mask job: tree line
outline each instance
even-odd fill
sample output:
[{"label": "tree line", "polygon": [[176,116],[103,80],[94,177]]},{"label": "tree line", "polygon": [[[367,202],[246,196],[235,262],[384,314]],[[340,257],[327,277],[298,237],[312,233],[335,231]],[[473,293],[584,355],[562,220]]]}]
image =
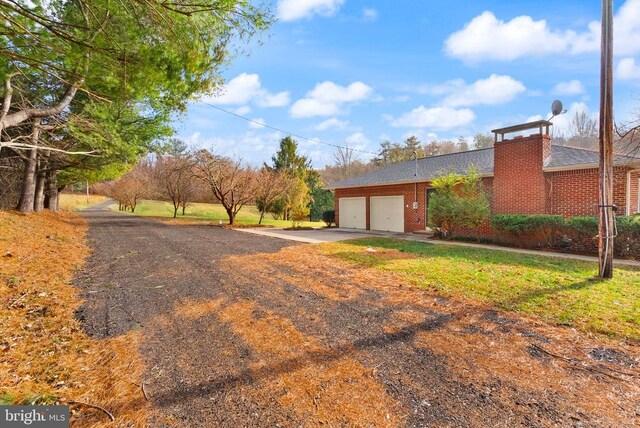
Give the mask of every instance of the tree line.
[{"label": "tree line", "polygon": [[290,220],[294,223],[309,219],[318,222],[322,217],[322,213],[333,208],[333,194],[323,189],[318,172],[314,170],[308,158],[298,153],[298,144],[292,137],[285,137],[280,142],[280,147],[269,163],[257,168],[245,164],[240,160],[220,155],[207,149],[190,150],[185,143],[177,139],[172,139],[151,156],[146,157],[118,180],[100,183],[93,190],[112,198],[118,203],[120,209],[134,212],[140,200],[151,199],[171,202],[173,209],[173,218],[177,217],[180,211],[184,215],[187,207],[193,202],[211,202],[221,204],[227,213],[229,224],[235,224],[238,212],[247,204],[255,204],[260,212],[259,225],[268,213],[277,219]]},{"label": "tree line", "polygon": [[359,152],[349,146],[337,148],[333,154],[333,162],[318,171],[325,183],[334,183],[371,172],[393,163],[402,162],[414,159],[460,152],[475,149],[489,148],[493,146],[494,140],[493,136],[477,133],[471,141],[461,136],[457,141],[451,140],[434,140],[427,142],[421,142],[416,136],[410,136],[402,142],[392,142],[388,140],[382,142],[376,156],[366,161],[359,158]]},{"label": "tree line", "polygon": [[[494,144],[494,136],[477,132],[472,138],[460,137],[456,140],[445,139],[422,142],[415,136],[410,136],[401,142],[383,141],[380,145],[377,155],[368,160],[361,160],[357,151],[349,147],[338,148],[334,153],[332,162],[319,171],[324,183],[334,183],[371,172],[390,164],[414,159],[448,154],[478,149],[492,148]],[[583,110],[575,111],[569,119],[567,132],[555,132],[553,136],[554,144],[594,150],[598,150],[598,124],[596,119]],[[634,121],[618,125],[616,129],[615,149],[617,153],[627,155],[637,155],[640,144],[640,126]]]},{"label": "tree line", "polygon": [[230,62],[235,54],[245,52],[248,41],[271,25],[273,17],[267,6],[255,6],[244,0],[197,0],[186,2],[155,0],[1,0],[0,5],[0,24],[3,36],[0,40],[0,83],[3,87],[0,105],[0,208],[15,208],[24,213],[45,209],[56,210],[59,191],[70,183],[87,180],[94,182],[117,177],[156,147],[156,143],[172,134],[171,122],[185,110],[188,102],[204,94],[214,93],[221,85],[220,68]]}]

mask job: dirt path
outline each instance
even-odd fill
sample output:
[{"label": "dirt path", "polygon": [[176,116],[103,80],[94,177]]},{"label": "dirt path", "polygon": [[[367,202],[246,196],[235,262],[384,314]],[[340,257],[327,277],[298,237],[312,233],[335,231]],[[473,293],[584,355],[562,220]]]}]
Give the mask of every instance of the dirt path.
[{"label": "dirt path", "polygon": [[91,209],[85,213],[90,223],[89,239],[95,252],[76,281],[87,301],[79,314],[91,334],[100,338],[119,335],[132,329],[141,329],[144,338],[140,349],[146,364],[145,385],[154,409],[151,426],[205,427],[328,426],[483,426],[632,426],[640,422],[640,353],[636,347],[619,345],[560,328],[505,315],[479,305],[444,298],[405,286],[401,279],[325,257],[314,247],[207,226],[172,226],[142,218]]}]

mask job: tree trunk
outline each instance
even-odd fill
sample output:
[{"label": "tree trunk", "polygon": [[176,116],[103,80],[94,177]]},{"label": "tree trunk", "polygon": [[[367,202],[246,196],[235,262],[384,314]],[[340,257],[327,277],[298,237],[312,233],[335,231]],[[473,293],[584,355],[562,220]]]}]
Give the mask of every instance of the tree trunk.
[{"label": "tree trunk", "polygon": [[179,207],[179,206],[174,205],[174,210],[173,217],[174,219],[177,218],[177,214]]},{"label": "tree trunk", "polygon": [[[33,211],[34,205],[36,185],[36,170],[38,153],[36,148],[34,148],[29,151],[29,157],[26,162],[24,173],[22,190],[18,206],[18,211],[25,214]],[[37,146],[39,138],[40,126],[40,119],[35,119],[32,127],[31,144]]]},{"label": "tree trunk", "polygon": [[186,204],[183,204],[182,207],[182,216],[186,215],[185,214]]},{"label": "tree trunk", "polygon": [[43,212],[45,205],[45,190],[46,176],[44,172],[39,172],[36,176],[35,196],[34,205],[34,212]]},{"label": "tree trunk", "polygon": [[57,212],[58,210],[59,199],[59,195],[57,179],[57,170],[52,170],[47,173],[47,178],[49,202],[49,208],[50,212]]},{"label": "tree trunk", "polygon": [[34,206],[35,190],[36,184],[35,182],[37,151],[36,149],[31,149],[28,160],[26,161],[23,178],[23,183],[19,203],[17,209],[22,213],[29,213],[33,210]]},{"label": "tree trunk", "polygon": [[233,211],[233,209],[226,209],[227,215],[228,213],[229,221],[229,225],[233,225],[235,220],[235,215]]}]

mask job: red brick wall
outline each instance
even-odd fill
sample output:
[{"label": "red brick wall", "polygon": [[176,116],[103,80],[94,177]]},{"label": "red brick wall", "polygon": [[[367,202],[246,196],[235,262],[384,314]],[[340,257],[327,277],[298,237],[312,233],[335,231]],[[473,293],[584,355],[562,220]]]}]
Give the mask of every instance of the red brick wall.
[{"label": "red brick wall", "polygon": [[[535,212],[562,215],[566,217],[597,214],[596,207],[598,196],[598,178],[597,169],[578,170],[542,173],[542,194],[544,209]],[[417,183],[418,210],[413,209],[415,185],[410,184],[342,189],[335,190],[336,223],[339,227],[339,198],[348,197],[366,197],[366,207],[367,229],[370,229],[370,196],[404,196],[404,211],[405,233],[425,229],[425,192],[430,183]],[[506,198],[496,193],[496,189],[500,189],[495,177],[483,178],[486,189],[492,196],[493,213],[515,213],[530,214],[534,212],[518,211],[517,207],[522,208],[528,203],[515,195]],[[626,211],[627,168],[617,166],[614,170],[614,202],[619,208],[618,215],[624,215]],[[637,212],[640,171],[632,172],[631,185],[631,213]],[[496,198],[503,204],[514,201],[516,208],[510,207],[499,212],[495,206]],[[481,229],[481,236],[486,237],[491,235],[491,227],[487,225]],[[528,181],[512,179],[511,183],[516,187],[522,187],[520,183]],[[530,173],[529,177],[536,175],[535,180],[539,182],[537,174]],[[539,209],[540,201],[535,201],[536,209]],[[535,195],[541,192],[538,188]]]},{"label": "red brick wall", "polygon": [[[598,193],[598,169],[589,169],[552,172],[546,173],[549,213],[569,217],[576,216],[597,215]],[[626,215],[627,168],[621,167],[614,167],[614,204],[619,207],[618,215]],[[637,205],[637,189],[634,197],[632,192],[632,212],[634,198]]]},{"label": "red brick wall", "polygon": [[366,207],[367,229],[370,229],[370,197],[375,196],[404,196],[404,216],[405,232],[411,232],[425,229],[425,192],[427,187],[427,183],[417,183],[417,190],[418,209],[414,211],[413,207],[415,188],[415,184],[408,184],[385,186],[367,187],[344,189],[336,189],[335,196],[336,224],[340,227],[339,218],[339,198],[350,197],[366,197]]},{"label": "red brick wall", "polygon": [[[408,184],[385,186],[352,188],[348,189],[336,189],[334,197],[335,201],[336,223],[339,227],[339,198],[352,197],[366,197],[366,207],[367,229],[370,229],[370,197],[375,196],[395,196],[400,195],[404,196],[404,212],[405,232],[411,232],[425,229],[425,219],[426,209],[425,204],[426,190],[430,185],[430,183],[417,183],[417,193],[418,209],[414,210],[413,205],[415,190],[415,184]],[[490,195],[493,177],[482,178],[486,189]],[[489,228],[484,228],[481,236],[489,236]]]},{"label": "red brick wall", "polygon": [[550,155],[551,140],[549,136],[538,134],[525,137],[517,137],[513,139],[501,141],[495,144],[494,160],[493,201],[492,208],[494,214],[544,214],[547,210],[546,186],[544,174],[542,169],[545,158]]}]

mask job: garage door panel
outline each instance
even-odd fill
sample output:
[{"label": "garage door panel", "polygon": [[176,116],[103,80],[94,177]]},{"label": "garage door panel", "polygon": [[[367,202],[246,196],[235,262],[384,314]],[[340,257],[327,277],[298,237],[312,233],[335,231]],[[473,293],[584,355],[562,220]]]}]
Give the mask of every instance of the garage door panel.
[{"label": "garage door panel", "polygon": [[341,228],[366,229],[366,197],[356,197],[352,198],[339,198],[339,224]]},{"label": "garage door panel", "polygon": [[370,197],[370,226],[371,230],[389,231],[398,232],[404,232],[404,196],[386,196],[382,197]]}]

